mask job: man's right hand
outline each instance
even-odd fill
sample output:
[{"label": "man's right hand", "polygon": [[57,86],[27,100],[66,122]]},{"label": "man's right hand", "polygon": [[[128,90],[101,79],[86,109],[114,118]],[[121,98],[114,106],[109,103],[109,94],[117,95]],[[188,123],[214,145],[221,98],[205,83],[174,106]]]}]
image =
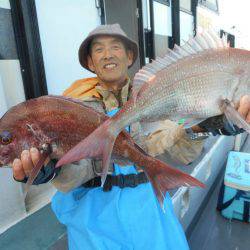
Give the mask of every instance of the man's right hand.
[{"label": "man's right hand", "polygon": [[18,181],[22,181],[26,179],[29,175],[31,171],[38,161],[39,161],[40,157],[40,153],[38,149],[36,148],[32,148],[29,150],[24,150],[21,154],[21,155],[20,159],[15,159],[13,162],[13,174],[14,178]]},{"label": "man's right hand", "polygon": [[[26,183],[31,171],[38,162],[41,156],[40,151],[36,148],[32,148],[29,150],[24,150],[21,154],[21,155],[20,159],[15,159],[13,162],[13,176],[16,181]],[[37,185],[49,182],[51,180],[55,177],[56,177],[60,170],[60,168],[55,169],[56,161],[54,160],[48,159],[44,164],[35,180],[34,179],[33,185]]]}]

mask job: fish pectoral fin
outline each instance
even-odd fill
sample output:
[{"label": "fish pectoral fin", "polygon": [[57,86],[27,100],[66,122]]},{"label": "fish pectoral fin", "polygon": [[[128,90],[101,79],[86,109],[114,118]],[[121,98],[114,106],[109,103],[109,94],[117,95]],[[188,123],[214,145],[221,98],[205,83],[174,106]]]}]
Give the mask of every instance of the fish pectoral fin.
[{"label": "fish pectoral fin", "polygon": [[56,138],[50,138],[45,135],[43,131],[38,125],[33,123],[34,124],[27,124],[29,123],[26,124],[28,131],[30,131],[33,135],[39,142],[46,143],[51,143],[52,140]]},{"label": "fish pectoral fin", "polygon": [[30,173],[26,185],[25,183],[24,192],[24,198],[26,198],[26,196],[29,190],[30,186],[31,186],[38,175],[43,166],[45,162],[49,156],[51,152],[51,150],[49,146],[47,150],[44,149],[41,153],[41,156],[39,160]]},{"label": "fish pectoral fin", "polygon": [[240,128],[243,128],[246,132],[250,133],[250,126],[238,112],[234,107],[231,102],[227,99],[226,99],[222,101],[221,108],[222,111],[225,115],[229,122],[232,122],[232,124],[236,125]]},{"label": "fish pectoral fin", "polygon": [[113,133],[109,131],[109,126],[110,128],[112,122],[111,120],[107,120],[99,127],[87,137],[72,148],[56,163],[56,168],[61,166],[67,164],[84,159],[93,159],[98,158],[103,160],[102,168],[101,181],[103,187],[107,175],[111,157],[112,152],[115,141],[117,136],[113,134]]}]

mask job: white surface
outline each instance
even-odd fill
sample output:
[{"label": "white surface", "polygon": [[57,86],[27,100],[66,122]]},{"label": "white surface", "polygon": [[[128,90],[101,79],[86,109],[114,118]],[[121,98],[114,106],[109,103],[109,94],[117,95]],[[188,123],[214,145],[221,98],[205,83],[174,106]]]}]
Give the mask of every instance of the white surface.
[{"label": "white surface", "polygon": [[201,6],[197,7],[197,22],[198,26],[202,26],[204,28],[208,28],[212,27],[216,30],[222,29],[226,31],[231,34],[235,35],[235,47],[240,48],[250,49],[250,32],[249,27],[250,17],[249,13],[250,5],[250,1],[240,0],[236,2],[233,0],[218,0],[219,8],[219,15],[214,12],[207,9]]},{"label": "white surface", "polygon": [[242,139],[242,134],[238,134],[237,136],[236,134],[234,146],[234,151],[240,151]]},{"label": "white surface", "polygon": [[2,81],[1,78],[1,73],[0,76],[0,117],[2,117],[2,116],[7,110],[7,104],[5,98],[5,94]]},{"label": "white surface", "polygon": [[180,41],[181,45],[190,38],[189,37],[189,36],[193,36],[194,23],[193,22],[193,16],[189,14],[182,11],[180,11]]},{"label": "white surface", "polygon": [[204,29],[209,29],[211,28],[217,31],[217,30],[221,29],[221,22],[220,24],[221,17],[220,19],[219,15],[214,12],[210,11],[202,6],[198,6],[197,9],[197,22],[198,32],[200,27],[201,27]]},{"label": "white surface", "polygon": [[250,48],[250,32],[249,28],[250,18],[249,12],[250,6],[250,1],[242,0],[237,0],[237,2],[233,0],[219,0],[219,7],[221,22],[221,26],[223,29],[236,36],[236,47],[245,48],[249,50]]},{"label": "white surface", "polygon": [[10,5],[9,0],[0,0],[0,8],[10,9]]},{"label": "white surface", "polygon": [[149,4],[149,0],[142,0],[143,17],[143,28],[146,28],[150,30],[151,29],[150,24],[150,19]]},{"label": "white surface", "polygon": [[171,13],[171,9],[170,7],[155,1],[153,2],[154,18],[154,22],[155,34],[168,36],[172,36],[172,32]]},{"label": "white surface", "polygon": [[0,60],[0,74],[2,85],[1,85],[3,89],[5,101],[7,108],[9,108],[25,100],[25,96],[23,87],[23,83],[20,68],[19,60]]},{"label": "white surface", "polygon": [[42,48],[48,91],[51,94],[60,94],[76,80],[94,75],[88,71],[83,69],[78,62],[78,50],[81,43],[90,31],[100,24],[100,18],[98,15],[98,11],[95,6],[95,1],[91,0],[76,0],[72,1],[66,0],[35,0],[36,5]]}]

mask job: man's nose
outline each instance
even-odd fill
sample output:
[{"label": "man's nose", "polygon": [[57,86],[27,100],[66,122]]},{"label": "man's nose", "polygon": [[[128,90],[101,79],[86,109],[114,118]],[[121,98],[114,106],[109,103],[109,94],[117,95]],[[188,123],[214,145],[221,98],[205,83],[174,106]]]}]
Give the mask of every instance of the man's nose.
[{"label": "man's nose", "polygon": [[112,51],[111,50],[107,48],[106,50],[105,48],[104,54],[104,58],[107,59],[112,58],[113,54],[112,56]]}]

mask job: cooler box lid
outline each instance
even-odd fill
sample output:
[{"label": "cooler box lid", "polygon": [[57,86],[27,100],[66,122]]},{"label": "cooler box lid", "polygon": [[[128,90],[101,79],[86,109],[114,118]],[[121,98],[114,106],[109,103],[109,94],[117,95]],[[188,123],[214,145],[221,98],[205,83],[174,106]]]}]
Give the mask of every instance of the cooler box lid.
[{"label": "cooler box lid", "polygon": [[224,180],[225,185],[233,188],[246,191],[250,191],[250,155],[249,153],[245,153],[233,151],[229,152],[229,153],[227,162],[225,175]]}]

